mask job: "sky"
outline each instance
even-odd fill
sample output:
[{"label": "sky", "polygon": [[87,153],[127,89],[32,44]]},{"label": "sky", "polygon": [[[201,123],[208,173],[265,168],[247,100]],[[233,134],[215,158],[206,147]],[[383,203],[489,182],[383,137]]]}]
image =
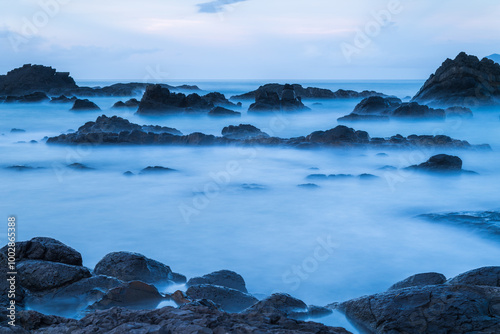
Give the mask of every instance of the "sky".
[{"label": "sky", "polygon": [[459,0],[240,0],[20,0],[0,0],[0,74],[27,63],[48,65],[70,73],[77,80],[102,80],[106,79],[163,81],[174,80],[268,80],[276,79],[337,80],[425,79],[447,58],[454,58],[461,50],[481,58],[500,51],[500,2],[496,0],[463,1]]}]

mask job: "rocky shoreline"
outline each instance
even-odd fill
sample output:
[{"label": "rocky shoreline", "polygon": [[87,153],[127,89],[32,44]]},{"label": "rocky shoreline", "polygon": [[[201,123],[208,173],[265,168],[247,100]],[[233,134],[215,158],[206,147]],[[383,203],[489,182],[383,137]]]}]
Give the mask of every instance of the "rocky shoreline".
[{"label": "rocky shoreline", "polygon": [[[16,327],[9,326],[5,319],[1,324],[0,333],[251,333],[325,333],[348,334],[347,329],[332,327],[308,320],[328,316],[334,310],[342,311],[361,330],[371,333],[492,333],[500,331],[500,267],[486,267],[467,272],[450,279],[439,273],[424,273],[415,275],[393,285],[385,292],[342,302],[335,302],[324,307],[309,305],[287,294],[277,293],[260,300],[250,294],[242,276],[229,270],[223,270],[187,280],[183,275],[173,272],[169,266],[136,253],[116,252],[108,254],[91,270],[85,267],[80,253],[55,239],[38,237],[16,244],[17,278]],[[9,301],[6,292],[9,288],[6,280],[1,280],[1,302],[4,318]],[[6,271],[6,246],[0,250],[1,270]],[[172,286],[180,288],[171,294],[159,292],[159,287]],[[74,315],[64,317],[62,313]]]}]

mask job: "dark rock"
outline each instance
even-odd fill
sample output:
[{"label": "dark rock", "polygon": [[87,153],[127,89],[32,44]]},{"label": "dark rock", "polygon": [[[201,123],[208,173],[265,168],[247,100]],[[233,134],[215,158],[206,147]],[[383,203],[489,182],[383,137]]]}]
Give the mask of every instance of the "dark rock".
[{"label": "dark rock", "polygon": [[157,174],[168,173],[176,171],[175,169],[168,168],[160,166],[150,166],[145,168],[138,174],[143,174],[141,175],[148,174]]},{"label": "dark rock", "polygon": [[190,286],[194,285],[205,284],[217,285],[234,289],[247,293],[246,285],[244,280],[242,276],[232,271],[226,270],[221,270],[199,277],[192,278],[187,282],[186,286]]},{"label": "dark rock", "polygon": [[5,75],[0,76],[0,94],[8,95],[21,94],[27,94],[35,92],[47,92],[53,89],[70,89],[78,87],[75,82],[69,75],[69,73],[59,72],[52,68],[39,65],[35,65],[27,64],[20,68],[15,69],[9,72]]},{"label": "dark rock", "polygon": [[134,108],[138,107],[140,103],[137,99],[133,98],[125,102],[125,103],[121,101],[116,102],[112,107],[113,108]]},{"label": "dark rock", "polygon": [[308,314],[308,308],[306,304],[302,301],[287,294],[281,293],[275,293],[269,297],[264,299],[247,309],[244,313],[261,312],[259,313],[270,314],[275,313],[277,311],[288,316],[296,317],[299,316],[304,316]]},{"label": "dark rock", "polygon": [[332,179],[336,180],[343,179],[349,179],[354,177],[354,175],[348,174],[330,174],[332,175],[328,175],[328,179]]},{"label": "dark rock", "polygon": [[123,175],[128,177],[136,175],[130,171],[127,171],[123,173]]},{"label": "dark rock", "polygon": [[452,117],[469,118],[473,118],[473,114],[471,109],[466,107],[460,107],[454,106],[456,107],[450,107],[446,109],[445,110],[446,116],[447,118]]},{"label": "dark rock", "polygon": [[4,103],[11,103],[15,102],[24,103],[36,103],[43,102],[49,100],[49,98],[45,93],[41,92],[37,92],[29,94],[20,96],[7,96],[4,101]]},{"label": "dark rock", "polygon": [[69,168],[77,170],[94,170],[94,168],[92,168],[80,163],[74,163],[69,165],[68,164],[68,169]]},{"label": "dark rock", "polygon": [[52,97],[50,101],[52,103],[73,103],[78,99],[74,96],[73,96],[70,98],[64,95],[60,95],[59,97]]},{"label": "dark rock", "polygon": [[446,282],[446,278],[444,275],[437,273],[420,273],[422,274],[417,274],[409,277],[391,286],[388,290],[389,291],[412,287],[443,284]]},{"label": "dark rock", "polygon": [[[334,92],[330,90],[312,87],[305,88],[298,84],[291,85],[297,98],[306,99],[358,99],[376,95],[381,96],[385,96],[383,94],[372,91],[357,92],[350,90],[345,90],[339,89],[338,91]],[[263,92],[274,93],[281,97],[286,85],[272,83],[260,86],[257,90],[240,95],[233,96],[230,100],[255,100],[257,95]]]},{"label": "dark rock", "polygon": [[497,267],[485,267],[469,271],[465,273],[459,275],[451,279],[447,282],[448,284],[461,285],[474,285],[485,286],[500,287],[500,267],[496,266]]},{"label": "dark rock", "polygon": [[276,111],[280,111],[289,112],[311,110],[302,103],[301,98],[296,96],[294,89],[294,86],[288,84],[283,87],[281,93],[281,97],[275,92],[264,90],[256,92],[255,98],[255,102],[249,108],[248,112]]},{"label": "dark rock", "polygon": [[368,121],[388,121],[390,120],[389,116],[373,115],[360,115],[352,113],[351,114],[341,117],[337,119],[340,123],[345,122],[349,122]]},{"label": "dark rock", "polygon": [[[16,261],[19,262],[25,260],[39,260],[62,263],[77,266],[82,266],[82,258],[81,254],[72,248],[55,239],[43,237],[37,237],[28,241],[16,242]],[[4,257],[7,251],[7,246],[4,246],[0,251],[0,258]]]},{"label": "dark rock", "polygon": [[13,133],[23,133],[27,131],[23,129],[22,129],[12,128],[10,132]]},{"label": "dark rock", "polygon": [[399,98],[393,97],[372,96],[362,100],[353,110],[353,114],[362,115],[378,115],[378,116],[391,114],[395,110],[403,103]]},{"label": "dark rock", "polygon": [[171,281],[182,284],[186,282],[185,276],[179,275],[175,275],[169,267],[157,261],[148,258],[141,254],[126,252],[114,252],[107,255],[97,263],[94,272],[100,275],[105,275],[118,278],[123,281],[132,281],[139,280],[148,283],[166,282]]},{"label": "dark rock", "polygon": [[190,286],[186,292],[187,296],[192,299],[208,299],[221,306],[222,309],[227,312],[240,312],[258,302],[256,298],[248,294],[238,290],[216,285],[203,284]]},{"label": "dark rock", "polygon": [[484,212],[460,212],[440,214],[426,214],[418,216],[419,217],[435,223],[443,223],[450,224],[454,226],[461,226],[474,229],[489,236],[493,236],[500,237],[500,213],[493,211],[486,211]]},{"label": "dark rock", "polygon": [[20,165],[12,165],[14,166],[10,166],[6,167],[6,169],[18,171],[22,172],[23,171],[29,171],[33,170],[38,169],[30,166]]},{"label": "dark rock", "polygon": [[456,333],[493,333],[500,332],[500,288],[480,286],[456,285],[442,284],[408,288],[391,291],[384,293],[363,297],[342,303],[339,307],[353,323],[357,324],[361,330],[370,333],[423,333],[427,334]]},{"label": "dark rock", "polygon": [[336,128],[325,131],[317,131],[313,133],[306,137],[306,140],[310,142],[319,143],[330,145],[335,145],[353,143],[369,143],[369,136],[367,132],[363,131],[355,131],[354,129],[343,126],[337,126]]},{"label": "dark rock", "polygon": [[17,266],[18,277],[22,286],[31,291],[40,291],[52,289],[73,283],[77,281],[91,276],[90,272],[87,268],[79,266],[75,266],[61,263],[36,260],[25,260],[18,263]]},{"label": "dark rock", "polygon": [[259,129],[251,125],[247,124],[241,124],[237,126],[230,126],[223,128],[222,133],[223,137],[231,139],[241,140],[250,139],[268,138],[270,136]]},{"label": "dark rock", "polygon": [[232,110],[221,107],[218,106],[218,107],[213,108],[208,114],[211,116],[241,116],[241,114],[240,112],[236,112]]},{"label": "dark rock", "polygon": [[110,290],[97,302],[90,306],[90,309],[106,309],[114,307],[124,307],[138,309],[155,309],[164,298],[154,286],[140,281],[132,281],[115,287]]},{"label": "dark rock", "polygon": [[324,317],[329,315],[333,312],[332,310],[325,307],[322,307],[311,305],[309,306],[308,307],[308,316],[312,318],[319,318]]},{"label": "dark rock", "polygon": [[96,104],[92,102],[87,99],[76,99],[73,106],[70,110],[75,111],[84,111],[101,110]]},{"label": "dark rock", "polygon": [[419,165],[410,166],[409,168],[411,169],[427,171],[438,172],[453,172],[453,171],[457,172],[462,170],[462,160],[456,156],[452,156],[444,154],[440,154],[432,157],[426,162]]},{"label": "dark rock", "polygon": [[391,115],[393,117],[401,118],[405,118],[422,119],[422,118],[429,119],[445,119],[446,115],[444,109],[434,109],[424,105],[421,105],[415,102],[411,102],[409,103],[404,103],[393,111]]},{"label": "dark rock", "polygon": [[362,174],[358,176],[359,179],[364,180],[369,180],[378,179],[379,177],[374,175],[365,173],[366,174]]},{"label": "dark rock", "polygon": [[328,178],[329,177],[325,174],[311,174],[306,177],[306,179],[311,180],[327,180]]},{"label": "dark rock", "polygon": [[477,106],[498,104],[500,96],[500,65],[489,59],[484,58],[480,61],[477,57],[468,55],[462,51],[454,60],[447,59],[425,83],[418,93],[414,96],[412,101],[434,105],[445,106]]},{"label": "dark rock", "polygon": [[278,313],[268,316],[257,313],[241,314],[230,314],[222,312],[208,302],[200,301],[185,305],[180,308],[165,307],[157,310],[132,310],[120,308],[114,308],[107,310],[90,313],[81,320],[68,319],[41,314],[33,311],[23,311],[18,314],[20,327],[33,331],[37,330],[54,333],[106,333],[115,334],[122,333],[169,333],[174,334],[197,333],[251,333],[292,334],[312,333],[331,334],[348,334],[351,333],[342,328],[329,327],[322,324],[311,322],[296,321],[285,317]]},{"label": "dark rock", "polygon": [[301,188],[312,189],[316,189],[321,187],[316,184],[312,183],[309,183],[305,184],[301,184],[297,186]]}]

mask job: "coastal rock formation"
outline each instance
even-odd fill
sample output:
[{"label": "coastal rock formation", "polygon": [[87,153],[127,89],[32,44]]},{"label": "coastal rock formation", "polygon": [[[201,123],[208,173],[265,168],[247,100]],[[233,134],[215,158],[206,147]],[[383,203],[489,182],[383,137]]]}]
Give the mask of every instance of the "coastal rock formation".
[{"label": "coastal rock formation", "polygon": [[391,113],[403,103],[399,98],[393,97],[372,96],[364,99],[358,104],[356,106],[353,111],[353,114],[364,115],[382,115]]},{"label": "coastal rock formation", "polygon": [[138,107],[140,103],[137,99],[133,98],[134,99],[129,99],[129,100],[125,102],[119,101],[115,103],[112,107],[113,108],[134,108]]},{"label": "coastal rock formation", "polygon": [[500,103],[500,65],[489,59],[485,58],[481,60],[474,56],[468,55],[462,51],[454,60],[447,59],[425,83],[418,93],[413,97],[412,101],[431,105],[446,106],[473,106],[496,105]]},{"label": "coastal rock formation", "polygon": [[186,292],[187,297],[193,299],[209,299],[221,307],[221,309],[227,312],[240,312],[257,303],[258,299],[247,293],[234,289],[222,286],[209,284],[201,284],[197,285],[191,285]]},{"label": "coastal rock formation", "polygon": [[35,92],[30,94],[19,96],[9,96],[5,97],[4,102],[5,103],[12,103],[16,102],[23,103],[38,103],[46,101],[50,100],[49,99],[49,98],[45,93],[41,92]]},{"label": "coastal rock formation", "polygon": [[117,116],[109,118],[103,115],[98,118],[96,122],[88,122],[76,132],[61,135],[47,139],[47,144],[79,144],[84,143],[97,145],[102,144],[176,145],[226,145],[230,144],[249,145],[285,146],[300,148],[325,147],[374,147],[385,148],[396,147],[400,148],[419,147],[433,147],[471,149],[490,149],[489,145],[472,145],[465,141],[455,139],[442,135],[433,136],[429,135],[412,135],[405,137],[398,135],[387,138],[371,138],[366,131],[357,131],[342,125],[326,131],[316,131],[307,136],[288,138],[271,137],[257,128],[247,124],[225,127],[222,132],[223,137],[218,137],[201,133],[193,133],[189,135],[181,135],[160,127],[146,126],[139,126]]},{"label": "coastal rock formation", "polygon": [[114,252],[107,255],[96,264],[94,271],[95,273],[101,275],[105,275],[117,278],[123,281],[128,281],[141,280],[147,283],[164,282],[185,283],[186,279],[184,276],[173,273],[170,267],[157,261],[150,259],[141,254],[126,252]]},{"label": "coastal rock formation", "polygon": [[218,106],[225,106],[236,107],[236,105],[229,101],[220,93],[212,93],[202,96],[195,93],[186,96],[184,93],[173,93],[167,88],[163,87],[160,85],[148,85],[141,101],[137,113],[140,114],[161,114],[182,113],[203,112],[207,112]]},{"label": "coastal rock formation", "polygon": [[211,111],[207,114],[210,116],[222,117],[233,116],[240,117],[241,115],[241,113],[239,112],[235,112],[235,111],[222,107],[218,106],[214,108],[210,110]]},{"label": "coastal rock formation", "polygon": [[457,172],[462,170],[462,166],[463,162],[460,158],[456,156],[452,156],[444,154],[440,154],[438,155],[432,156],[429,160],[421,164],[408,167],[410,169],[426,171],[435,172]]},{"label": "coastal rock formation", "polygon": [[282,111],[287,112],[311,110],[302,103],[301,97],[297,96],[294,90],[294,86],[286,84],[281,91],[281,95],[273,91],[262,90],[257,92],[255,96],[255,102],[249,108],[249,112]]},{"label": "coastal rock formation", "polygon": [[96,104],[91,101],[87,99],[76,99],[74,103],[72,108],[69,110],[76,111],[96,111],[101,110]]},{"label": "coastal rock formation", "polygon": [[419,274],[413,275],[407,278],[402,281],[396,283],[389,288],[388,291],[396,290],[405,288],[422,286],[433,285],[438,285],[446,283],[446,278],[443,274],[435,273],[423,273]]},{"label": "coastal rock formation", "polygon": [[200,277],[196,277],[192,278],[187,282],[186,286],[190,287],[188,286],[203,284],[208,284],[221,286],[237,290],[246,293],[248,292],[246,286],[245,282],[242,276],[232,271],[226,270],[220,270]]},{"label": "coastal rock formation", "polygon": [[238,101],[245,100],[255,100],[258,95],[264,92],[276,94],[281,97],[286,86],[292,86],[297,98],[306,99],[354,99],[365,98],[371,96],[384,96],[384,94],[372,91],[368,91],[358,92],[350,90],[343,90],[341,89],[335,92],[328,89],[324,89],[312,87],[305,88],[300,84],[287,85],[272,83],[261,86],[256,90],[240,95],[233,96],[229,99]]}]

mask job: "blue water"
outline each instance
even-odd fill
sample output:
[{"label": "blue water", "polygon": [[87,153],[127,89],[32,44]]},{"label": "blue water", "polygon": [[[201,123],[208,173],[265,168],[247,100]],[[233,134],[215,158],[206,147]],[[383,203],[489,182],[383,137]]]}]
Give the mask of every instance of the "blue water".
[{"label": "blue water", "polygon": [[[177,128],[184,133],[199,132],[218,134],[228,124],[250,123],[275,136],[291,137],[336,127],[337,118],[350,113],[358,101],[320,101],[323,106],[311,106],[315,101],[304,101],[313,111],[289,115],[246,115],[248,102],[244,103],[242,119],[211,119],[205,116],[142,117],[130,111],[109,109],[119,98],[91,98],[102,108],[101,112],[79,113],[69,112],[70,105],[48,104],[0,104],[0,188],[2,216],[17,215],[19,241],[38,236],[49,236],[67,243],[82,253],[85,265],[91,268],[107,253],[120,250],[139,252],[170,265],[173,270],[191,277],[222,269],[231,269],[241,274],[246,280],[249,291],[260,296],[276,292],[287,292],[311,304],[322,305],[383,291],[395,282],[415,273],[437,271],[449,277],[474,268],[497,264],[500,257],[500,241],[463,228],[427,223],[414,217],[422,213],[442,212],[498,210],[500,193],[500,131],[499,109],[474,110],[475,118],[468,120],[437,122],[421,122],[355,123],[354,128],[368,131],[372,137],[417,134],[444,134],[476,144],[489,143],[494,149],[490,152],[421,149],[403,150],[351,149],[296,150],[288,148],[186,147],[68,147],[47,145],[40,139],[73,130],[102,114],[120,116],[141,124],[158,124]],[[421,162],[438,153],[453,153],[463,158],[464,168],[480,174],[445,178],[399,171],[389,172],[379,169],[389,164],[398,168]],[[333,89],[374,90],[403,98],[417,92],[422,81],[374,82],[298,82],[306,85]],[[205,91],[220,91],[229,96],[255,89],[264,82],[179,82],[169,84],[196,84]],[[318,182],[319,189],[300,188],[296,185],[311,182],[305,178],[316,173],[335,174],[376,174],[381,179],[369,181],[354,179]],[[179,172],[165,175],[124,177],[122,173],[129,170],[135,173],[150,165],[159,165],[175,169]],[[320,319],[328,324],[352,328],[341,315]],[[9,171],[3,168],[12,165],[28,165],[42,169],[24,172]],[[76,162],[85,164],[97,170],[85,172],[68,169],[66,165]],[[25,129],[26,133],[10,133],[11,128]],[[78,84],[104,85],[108,82],[87,82]],[[0,235],[5,239],[6,229]],[[376,154],[386,152],[386,157]]]}]

